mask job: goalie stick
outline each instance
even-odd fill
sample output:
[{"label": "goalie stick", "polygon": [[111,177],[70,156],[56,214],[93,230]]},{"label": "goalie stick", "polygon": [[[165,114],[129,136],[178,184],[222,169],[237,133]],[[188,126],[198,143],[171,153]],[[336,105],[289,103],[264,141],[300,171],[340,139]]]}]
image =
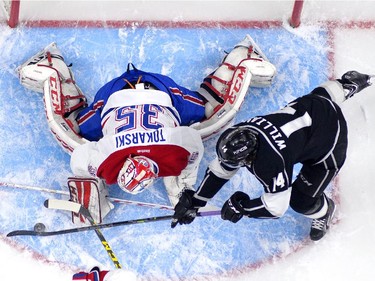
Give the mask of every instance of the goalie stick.
[{"label": "goalie stick", "polygon": [[[51,236],[67,234],[80,232],[113,227],[128,225],[160,221],[169,220],[173,219],[173,215],[167,215],[165,216],[153,217],[138,219],[122,221],[115,222],[102,224],[98,224],[89,226],[66,229],[54,231],[44,231],[44,232],[32,230],[16,230],[11,232],[7,234],[7,237],[20,236]],[[80,210],[81,205],[78,203],[62,200],[57,200],[58,201],[71,202],[67,205],[59,202],[59,206],[63,208],[63,210],[75,211]],[[219,210],[214,210],[210,211],[206,211],[198,212],[197,215],[201,217],[208,216],[213,216],[220,215],[221,211]],[[47,201],[55,200],[56,201],[56,199],[51,199]],[[48,201],[47,206],[51,204]]]},{"label": "goalie stick", "polygon": [[[97,225],[89,211],[85,207],[78,203],[72,202],[71,201],[51,199],[52,200],[46,200],[43,205],[47,208],[52,209],[56,209],[70,211],[81,214],[90,222],[91,226],[95,226]],[[109,244],[102,233],[100,229],[96,228],[94,230],[101,242],[104,248],[107,252],[112,261],[116,268],[122,268],[120,263]]]},{"label": "goalie stick", "polygon": [[[20,184],[3,182],[0,182],[0,186],[10,187],[22,189],[35,191],[56,194],[69,196],[69,192],[68,191],[56,190],[51,189],[37,186],[33,186]],[[129,205],[137,206],[154,208],[159,209],[172,210],[175,209],[171,206],[164,205],[152,203],[128,200],[119,198],[111,197],[107,197],[111,202]]]},{"label": "goalie stick", "polygon": [[[166,205],[153,203],[144,202],[124,199],[113,197],[107,197],[108,200],[114,203],[116,203],[135,206],[146,207],[147,207],[164,210],[169,210],[173,211],[174,207]],[[37,186],[33,186],[13,183],[1,182],[0,183],[0,187],[3,186],[16,188],[35,191],[48,193],[62,195],[70,196],[69,192],[68,191],[58,190],[51,189]],[[201,211],[207,211],[216,210],[217,208],[213,206],[209,205],[204,206],[206,207],[200,208]]]}]

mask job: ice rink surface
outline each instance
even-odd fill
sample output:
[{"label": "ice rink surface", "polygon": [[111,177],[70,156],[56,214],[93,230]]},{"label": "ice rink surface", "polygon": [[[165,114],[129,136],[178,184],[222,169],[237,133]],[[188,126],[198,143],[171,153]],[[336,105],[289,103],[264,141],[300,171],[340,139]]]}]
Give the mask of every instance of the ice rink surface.
[{"label": "ice rink surface", "polygon": [[[56,143],[49,131],[46,123],[41,95],[24,89],[19,83],[14,70],[18,65],[52,41],[57,42],[67,62],[72,64],[77,83],[90,100],[101,85],[125,71],[127,63],[131,62],[139,69],[166,74],[182,85],[196,90],[202,79],[214,69],[228,51],[248,33],[252,36],[279,71],[272,87],[262,89],[251,88],[235,121],[240,121],[256,115],[265,114],[278,109],[296,97],[306,94],[333,74],[336,78],[351,69],[375,74],[375,56],[371,48],[375,43],[375,29],[341,28],[330,29],[319,26],[303,26],[294,30],[286,25],[282,27],[257,29],[235,28],[183,28],[141,27],[104,29],[100,28],[33,28],[21,27],[14,30],[0,25],[0,99],[2,106],[0,110],[0,181],[48,188],[66,191],[66,178],[70,175],[69,158]],[[244,219],[235,225],[215,217],[197,218],[192,225],[170,229],[169,222],[148,223],[102,230],[124,268],[137,272],[140,280],[317,280],[373,280],[375,253],[372,241],[375,233],[375,227],[372,222],[375,194],[370,176],[373,170],[375,127],[375,88],[369,88],[345,104],[344,109],[349,127],[349,142],[348,159],[334,187],[328,191],[338,204],[337,219],[329,234],[317,245],[308,240],[310,221],[289,210],[283,218],[276,220],[258,220]],[[4,272],[7,280],[11,280],[11,270],[16,270],[31,281],[51,280],[47,274],[53,274],[56,281],[69,280],[74,271],[98,265],[104,268],[114,268],[93,231],[50,238],[34,237],[5,238],[6,233],[16,229],[31,229],[36,222],[43,222],[51,230],[73,227],[68,213],[44,209],[43,203],[46,198],[66,198],[58,195],[4,187],[0,187],[0,234],[1,244],[0,263],[10,270]],[[237,189],[258,197],[262,187],[244,170],[237,174],[226,187],[221,190],[211,203],[219,207]],[[107,222],[171,214],[169,211],[117,204],[115,210],[106,218]],[[117,186],[111,186],[110,196],[160,204],[169,204],[161,181],[152,188],[136,197],[121,193]],[[215,137],[205,142],[206,154],[201,164],[199,178],[214,155]]]}]

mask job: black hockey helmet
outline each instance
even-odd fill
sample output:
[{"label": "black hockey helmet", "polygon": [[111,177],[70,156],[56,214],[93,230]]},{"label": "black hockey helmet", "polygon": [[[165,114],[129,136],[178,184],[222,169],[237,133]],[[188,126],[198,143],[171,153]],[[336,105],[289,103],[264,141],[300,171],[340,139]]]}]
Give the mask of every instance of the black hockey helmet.
[{"label": "black hockey helmet", "polygon": [[246,126],[241,126],[237,127],[232,127],[223,132],[224,133],[220,136],[216,146],[216,150],[219,160],[227,166],[231,168],[238,168],[250,164],[255,158],[258,147],[258,143],[257,132],[251,129]]}]

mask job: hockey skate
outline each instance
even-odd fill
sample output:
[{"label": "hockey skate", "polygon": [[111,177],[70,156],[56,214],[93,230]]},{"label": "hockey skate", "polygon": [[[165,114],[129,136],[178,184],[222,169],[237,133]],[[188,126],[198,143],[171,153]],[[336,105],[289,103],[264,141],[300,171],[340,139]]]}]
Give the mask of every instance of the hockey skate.
[{"label": "hockey skate", "polygon": [[372,83],[371,79],[375,77],[374,75],[369,75],[360,73],[356,71],[349,71],[342,75],[341,79],[337,80],[342,84],[344,89],[347,90],[347,91],[345,95],[345,99],[347,99],[371,85]]},{"label": "hockey skate", "polygon": [[329,228],[336,209],[335,203],[329,198],[327,198],[328,204],[328,210],[326,215],[322,217],[317,219],[313,219],[311,227],[310,236],[311,240],[316,241],[320,240],[325,235]]}]

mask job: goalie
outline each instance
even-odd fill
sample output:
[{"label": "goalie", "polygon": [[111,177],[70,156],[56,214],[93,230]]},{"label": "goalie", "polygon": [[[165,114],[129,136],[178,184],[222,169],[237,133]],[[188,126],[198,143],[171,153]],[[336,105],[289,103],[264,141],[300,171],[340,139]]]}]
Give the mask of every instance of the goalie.
[{"label": "goalie", "polygon": [[[88,105],[85,96],[75,82],[73,74],[55,43],[51,44],[22,64],[17,70],[21,84],[27,88],[43,93],[46,112],[49,127],[56,139],[67,152],[71,154],[71,167],[74,177],[67,179],[72,201],[79,202],[89,210],[97,223],[101,223],[103,218],[113,207],[106,197],[109,193],[105,185],[118,184],[121,189],[132,194],[139,193],[151,185],[154,179],[162,176],[172,207],[176,204],[182,191],[191,188],[196,181],[198,168],[204,150],[202,140],[217,132],[231,121],[241,106],[250,85],[261,87],[270,85],[277,71],[248,34],[241,42],[237,44],[213,73],[205,78],[198,91],[192,91],[177,84],[169,77],[136,69],[133,64],[128,64],[127,70],[123,74],[102,86],[96,94],[92,103]],[[80,221],[85,222],[83,218],[73,213],[73,222]]]}]

